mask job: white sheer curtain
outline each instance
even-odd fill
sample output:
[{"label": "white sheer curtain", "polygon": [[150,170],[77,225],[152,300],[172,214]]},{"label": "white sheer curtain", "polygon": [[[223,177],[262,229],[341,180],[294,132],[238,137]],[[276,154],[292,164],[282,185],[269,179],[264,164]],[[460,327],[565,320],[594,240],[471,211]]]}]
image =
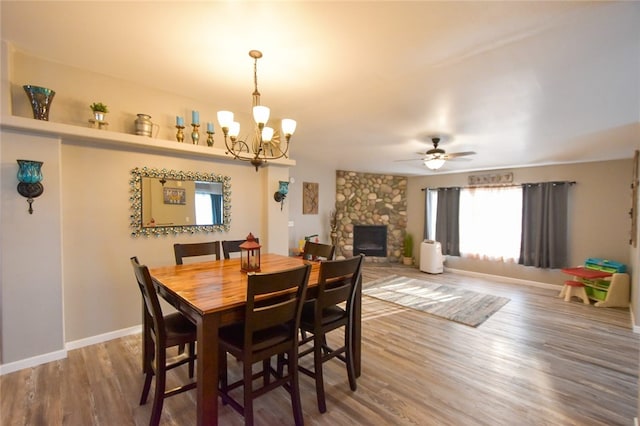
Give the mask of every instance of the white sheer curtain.
[{"label": "white sheer curtain", "polygon": [[501,260],[507,262],[517,262],[520,255],[522,216],[522,187],[512,187],[480,188],[466,188],[461,191],[459,220],[460,232],[460,251],[462,256],[490,260]]}]

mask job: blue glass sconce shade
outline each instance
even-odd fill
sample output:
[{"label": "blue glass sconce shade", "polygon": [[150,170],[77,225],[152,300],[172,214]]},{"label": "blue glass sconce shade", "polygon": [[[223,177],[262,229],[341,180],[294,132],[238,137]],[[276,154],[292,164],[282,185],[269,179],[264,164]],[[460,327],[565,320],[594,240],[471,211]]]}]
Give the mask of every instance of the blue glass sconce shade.
[{"label": "blue glass sconce shade", "polygon": [[44,162],[28,160],[17,160],[19,167],[17,177],[19,182],[17,188],[18,193],[23,196],[26,197],[29,204],[29,213],[33,214],[32,202],[33,204],[33,199],[43,194],[43,185],[40,183],[43,178],[41,168]]},{"label": "blue glass sconce shade", "polygon": [[34,119],[43,120],[48,121],[48,117],[52,100],[56,92],[51,89],[37,86],[25,85],[23,87],[29,99],[33,112]]},{"label": "blue glass sconce shade", "polygon": [[279,181],[279,189],[274,194],[274,200],[277,202],[281,203],[281,209],[282,211],[283,204],[287,194],[288,194],[288,189],[289,181]]}]

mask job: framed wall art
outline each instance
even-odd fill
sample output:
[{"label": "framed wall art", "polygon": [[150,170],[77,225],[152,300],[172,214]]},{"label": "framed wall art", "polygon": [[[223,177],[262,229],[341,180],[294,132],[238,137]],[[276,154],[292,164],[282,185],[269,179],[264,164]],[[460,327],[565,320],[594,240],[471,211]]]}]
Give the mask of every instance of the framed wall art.
[{"label": "framed wall art", "polygon": [[186,190],[183,188],[178,188],[165,187],[163,190],[163,198],[164,204],[185,205],[186,203]]},{"label": "framed wall art", "polygon": [[303,182],[303,214],[318,214],[318,205],[319,183]]}]

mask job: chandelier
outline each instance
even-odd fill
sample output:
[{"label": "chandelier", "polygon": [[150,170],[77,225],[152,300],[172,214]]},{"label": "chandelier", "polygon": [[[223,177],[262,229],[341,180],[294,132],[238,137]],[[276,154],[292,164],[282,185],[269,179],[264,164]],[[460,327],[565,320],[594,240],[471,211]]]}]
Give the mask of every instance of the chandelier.
[{"label": "chandelier", "polygon": [[234,120],[234,113],[230,111],[219,111],[217,115],[218,121],[223,131],[227,153],[237,159],[250,162],[257,170],[269,160],[275,160],[283,157],[287,158],[290,139],[296,128],[296,121],[291,119],[283,119],[281,125],[285,140],[281,141],[278,132],[266,125],[270,114],[270,108],[261,105],[257,82],[257,60],[262,57],[262,52],[255,50],[251,50],[248,55],[254,59],[254,91],[252,95],[253,118],[256,124],[252,141],[247,138],[243,140],[237,139],[240,132],[240,123]]}]

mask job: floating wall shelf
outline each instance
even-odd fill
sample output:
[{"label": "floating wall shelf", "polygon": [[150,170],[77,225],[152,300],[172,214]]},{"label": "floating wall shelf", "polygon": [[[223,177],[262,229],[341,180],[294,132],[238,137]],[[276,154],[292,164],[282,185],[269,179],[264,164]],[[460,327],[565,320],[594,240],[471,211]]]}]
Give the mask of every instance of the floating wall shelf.
[{"label": "floating wall shelf", "polygon": [[[178,153],[188,156],[224,160],[234,162],[233,158],[225,153],[225,149],[200,145],[195,145],[185,142],[180,142],[122,133],[81,127],[77,126],[16,116],[5,116],[0,118],[0,127],[4,130],[11,130],[57,137],[61,139],[63,143],[67,142],[82,143],[88,145],[105,145],[118,146],[122,149],[130,149],[134,148],[157,153]],[[267,165],[294,166],[296,161],[289,159],[268,160]]]}]

